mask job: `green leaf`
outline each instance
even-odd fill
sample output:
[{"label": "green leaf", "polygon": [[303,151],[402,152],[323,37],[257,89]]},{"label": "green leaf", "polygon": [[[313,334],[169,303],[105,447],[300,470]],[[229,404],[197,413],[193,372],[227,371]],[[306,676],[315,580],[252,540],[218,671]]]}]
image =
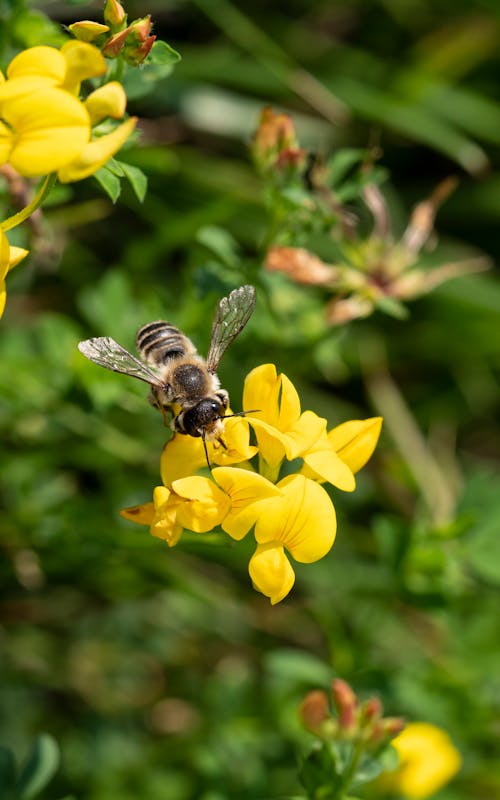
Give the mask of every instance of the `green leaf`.
[{"label": "green leaf", "polygon": [[181,60],[181,55],[173,48],[164,41],[160,40],[155,41],[151,50],[145,62],[146,64],[165,65],[172,65]]},{"label": "green leaf", "polygon": [[489,514],[485,513],[484,519],[480,521],[469,535],[465,546],[469,564],[480,577],[495,584],[500,585],[500,537],[499,533],[500,519],[500,507]]},{"label": "green leaf", "polygon": [[355,165],[361,163],[367,155],[367,150],[356,148],[343,148],[335,153],[328,161],[328,169],[331,187],[336,187],[346,176]]},{"label": "green leaf", "polygon": [[377,298],[376,303],[377,308],[387,314],[397,319],[407,319],[410,313],[404,305],[394,298],[386,297],[380,297],[382,298]]},{"label": "green leaf", "polygon": [[97,180],[101,187],[110,198],[113,203],[115,204],[121,193],[121,186],[120,179],[109,169],[105,166],[95,172],[93,177]]},{"label": "green leaf", "polygon": [[238,249],[238,244],[232,235],[226,230],[218,226],[212,225],[206,225],[199,229],[196,236],[197,240],[205,247],[209,250],[224,264],[229,267],[235,267],[239,264]]},{"label": "green leaf", "polygon": [[15,761],[12,752],[7,747],[0,747],[0,800],[13,800],[14,796],[15,774]]},{"label": "green leaf", "polygon": [[121,161],[117,162],[121,168],[123,174],[129,182],[138,200],[142,203],[146,195],[148,182],[147,177],[141,169]]},{"label": "green leaf", "polygon": [[17,793],[22,800],[27,800],[33,797],[46,786],[55,773],[58,767],[60,759],[59,748],[54,738],[47,734],[41,734],[37,739],[19,776],[17,783]]}]

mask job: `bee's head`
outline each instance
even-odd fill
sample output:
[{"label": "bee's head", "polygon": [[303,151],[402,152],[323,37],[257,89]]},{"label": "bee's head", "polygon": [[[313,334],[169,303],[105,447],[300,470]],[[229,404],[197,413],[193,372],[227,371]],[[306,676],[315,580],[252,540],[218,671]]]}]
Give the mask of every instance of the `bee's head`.
[{"label": "bee's head", "polygon": [[198,437],[202,436],[209,440],[217,439],[222,433],[223,427],[221,421],[225,414],[225,407],[218,399],[212,398],[205,398],[191,408],[181,413],[175,420],[175,428],[179,431],[194,437]]}]

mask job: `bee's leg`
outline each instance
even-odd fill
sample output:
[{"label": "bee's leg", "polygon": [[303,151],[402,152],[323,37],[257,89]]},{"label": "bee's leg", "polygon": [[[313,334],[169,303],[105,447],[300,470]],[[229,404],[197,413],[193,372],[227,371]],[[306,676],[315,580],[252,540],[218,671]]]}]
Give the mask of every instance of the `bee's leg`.
[{"label": "bee's leg", "polygon": [[220,436],[216,438],[216,440],[226,451],[228,450],[227,446],[222,438]]},{"label": "bee's leg", "polygon": [[228,392],[224,389],[220,389],[215,392],[215,395],[225,409],[229,408],[229,397]]},{"label": "bee's leg", "polygon": [[168,408],[166,408],[164,404],[160,402],[157,391],[152,387],[148,399],[151,405],[159,410],[162,416],[164,425],[167,426],[169,425],[168,415]]}]

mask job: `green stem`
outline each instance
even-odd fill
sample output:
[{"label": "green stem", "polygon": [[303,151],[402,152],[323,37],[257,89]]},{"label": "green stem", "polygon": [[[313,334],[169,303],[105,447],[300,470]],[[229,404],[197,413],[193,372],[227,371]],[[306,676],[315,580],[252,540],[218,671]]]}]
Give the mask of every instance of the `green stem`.
[{"label": "green stem", "polygon": [[7,231],[21,224],[38,209],[55,184],[57,177],[56,173],[51,173],[44,178],[33,200],[26,206],[22,210],[0,223],[0,227],[3,231]]},{"label": "green stem", "polygon": [[339,800],[343,800],[346,796],[345,794],[349,789],[350,785],[358,767],[360,759],[364,750],[364,746],[362,742],[358,742],[354,748],[351,760],[342,775],[338,796]]}]

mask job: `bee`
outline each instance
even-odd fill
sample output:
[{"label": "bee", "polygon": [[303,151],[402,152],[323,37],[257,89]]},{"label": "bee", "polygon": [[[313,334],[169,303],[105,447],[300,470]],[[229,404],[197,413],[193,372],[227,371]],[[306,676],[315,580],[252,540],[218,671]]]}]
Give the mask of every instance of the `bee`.
[{"label": "bee", "polygon": [[206,441],[216,440],[224,446],[222,438],[224,417],[229,406],[229,394],[221,385],[216,373],[222,356],[247,323],[255,307],[255,288],[250,285],[243,285],[219,301],[213,320],[210,345],[206,359],[202,358],[189,338],[171,323],[164,321],[149,322],[140,328],[136,337],[136,345],[141,361],[110,337],[98,337],[79,342],[78,349],[86,358],[107,369],[136,378],[150,385],[150,402],[161,411],[165,421],[167,412],[172,414],[171,428],[178,433],[202,438],[206,452]]}]

